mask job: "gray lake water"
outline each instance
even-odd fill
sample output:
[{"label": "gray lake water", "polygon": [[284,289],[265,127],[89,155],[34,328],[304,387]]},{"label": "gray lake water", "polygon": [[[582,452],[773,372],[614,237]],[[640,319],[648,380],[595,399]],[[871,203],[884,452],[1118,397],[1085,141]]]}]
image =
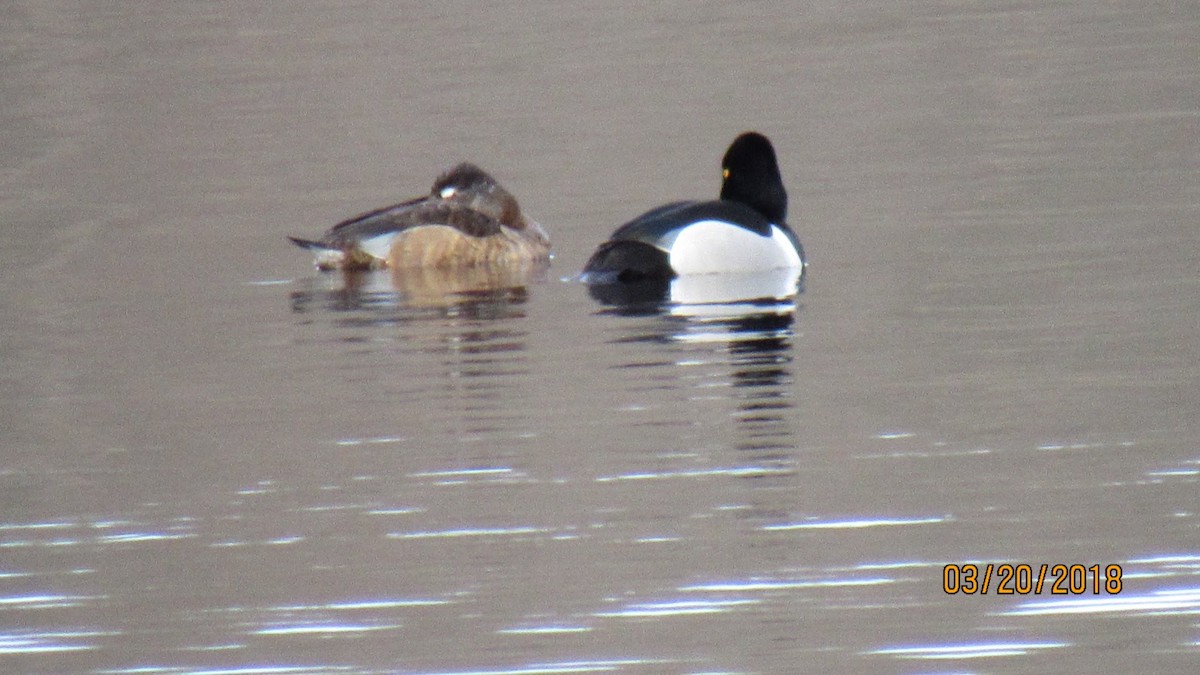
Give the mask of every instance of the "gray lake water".
[{"label": "gray lake water", "polygon": [[[912,673],[1197,672],[1200,668],[1200,7],[1196,2],[946,2],[820,1],[793,6],[706,2],[510,5],[506,3],[66,3],[13,0],[0,7],[0,541],[0,671],[7,673]],[[773,138],[791,198],[790,218],[813,262],[795,303],[625,311],[601,304],[570,278],[611,229],[657,203],[716,195],[721,153],[746,128]],[[318,273],[284,235],[313,236],[341,218],[425,192],[439,170],[465,159],[491,170],[553,234],[557,256],[546,273],[483,291]],[[1049,570],[1041,587],[1013,579],[1001,594],[1003,564]],[[988,592],[966,593],[968,563],[989,574]]]}]

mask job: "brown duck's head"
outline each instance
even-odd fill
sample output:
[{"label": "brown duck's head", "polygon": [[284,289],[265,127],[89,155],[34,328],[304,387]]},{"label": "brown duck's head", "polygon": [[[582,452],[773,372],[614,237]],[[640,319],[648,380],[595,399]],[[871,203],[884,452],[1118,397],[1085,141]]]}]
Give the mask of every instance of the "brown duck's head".
[{"label": "brown duck's head", "polygon": [[434,183],[431,192],[433,198],[449,202],[460,204],[494,218],[507,227],[519,230],[525,227],[526,220],[522,215],[516,198],[499,184],[492,176],[474,164],[463,162],[442,173]]}]

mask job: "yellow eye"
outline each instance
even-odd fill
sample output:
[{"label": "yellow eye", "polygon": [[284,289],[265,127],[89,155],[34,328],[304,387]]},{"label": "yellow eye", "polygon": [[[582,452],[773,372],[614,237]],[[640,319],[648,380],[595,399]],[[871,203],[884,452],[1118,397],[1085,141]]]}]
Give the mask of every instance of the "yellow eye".
[{"label": "yellow eye", "polygon": [[723,179],[728,179],[730,175],[730,170],[727,168],[723,168],[722,173]]}]

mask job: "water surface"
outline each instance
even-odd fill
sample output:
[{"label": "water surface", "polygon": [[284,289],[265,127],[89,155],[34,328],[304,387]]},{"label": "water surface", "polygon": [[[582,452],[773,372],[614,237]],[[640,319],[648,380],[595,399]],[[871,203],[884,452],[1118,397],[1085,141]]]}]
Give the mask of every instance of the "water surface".
[{"label": "water surface", "polygon": [[[0,317],[0,671],[40,673],[383,673],[1194,672],[1200,656],[1200,449],[1200,269],[1197,248],[1200,213],[1200,12],[1190,3],[885,3],[863,0],[772,11],[724,3],[586,6],[532,14],[470,3],[315,5],[8,3],[0,12],[0,222],[3,226]],[[736,133],[753,127],[773,138],[792,200],[790,217],[813,261],[802,293],[785,302],[612,307],[570,281],[594,246],[622,221],[667,200],[716,194],[719,156]],[[441,169],[466,158],[492,171],[553,234],[557,259],[539,275],[446,287],[437,280],[318,274],[284,235],[311,236],[346,216],[423,192]],[[946,594],[945,564],[1121,565],[1121,592]]]}]

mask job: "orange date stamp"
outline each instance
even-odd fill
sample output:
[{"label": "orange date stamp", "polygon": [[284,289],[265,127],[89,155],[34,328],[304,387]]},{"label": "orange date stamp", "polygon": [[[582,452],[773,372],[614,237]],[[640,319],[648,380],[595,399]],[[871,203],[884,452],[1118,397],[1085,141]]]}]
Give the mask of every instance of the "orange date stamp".
[{"label": "orange date stamp", "polygon": [[1044,593],[1052,595],[1119,594],[1122,589],[1122,569],[1120,565],[1047,564],[1033,565],[1026,564],[992,563],[981,564],[968,563],[964,564],[948,564],[943,567],[943,589],[946,594],[985,595],[992,592],[998,595],[1039,595]]}]

